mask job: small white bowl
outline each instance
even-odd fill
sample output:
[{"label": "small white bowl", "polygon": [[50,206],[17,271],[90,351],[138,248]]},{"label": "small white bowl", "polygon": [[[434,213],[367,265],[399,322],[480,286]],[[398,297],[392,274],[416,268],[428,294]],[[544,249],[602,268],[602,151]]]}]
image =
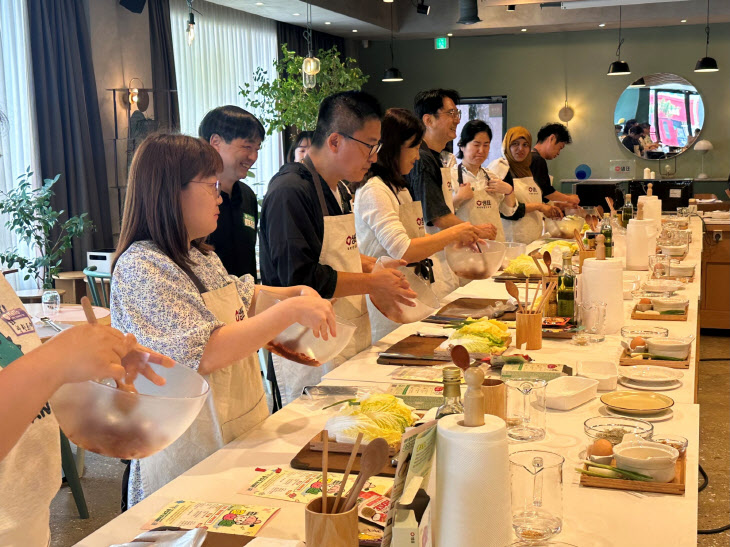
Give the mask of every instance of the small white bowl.
[{"label": "small white bowl", "polygon": [[673,310],[679,310],[684,311],[690,301],[687,298],[679,296],[673,296],[671,297],[660,297],[651,299],[653,311],[654,310],[659,312]]},{"label": "small white bowl", "polygon": [[645,282],[643,286],[644,291],[656,293],[673,293],[685,287],[681,281],[671,280],[653,279]]},{"label": "small white bowl", "polygon": [[614,447],[614,457],[618,468],[650,476],[657,482],[666,483],[670,482],[674,479],[676,472],[676,464],[679,454],[677,449],[665,444],[640,440],[625,440]]},{"label": "small white bowl", "polygon": [[660,245],[660,247],[662,254],[672,256],[680,256],[684,255],[687,250],[687,245]]},{"label": "small white bowl", "polygon": [[686,359],[689,355],[692,339],[674,338],[651,338],[647,340],[647,346],[649,353],[669,357],[675,357],[681,359]]},{"label": "small white bowl", "polygon": [[696,264],[694,263],[670,263],[669,270],[669,275],[675,277],[690,277],[694,275]]},{"label": "small white bowl", "polygon": [[547,408],[559,410],[570,410],[579,406],[595,398],[597,394],[598,380],[584,377],[574,376],[563,376],[548,382],[546,389],[546,404]]},{"label": "small white bowl", "polygon": [[577,362],[577,376],[593,379],[598,381],[597,388],[598,391],[611,391],[617,388],[618,373],[617,366],[614,362],[606,361],[582,360]]}]

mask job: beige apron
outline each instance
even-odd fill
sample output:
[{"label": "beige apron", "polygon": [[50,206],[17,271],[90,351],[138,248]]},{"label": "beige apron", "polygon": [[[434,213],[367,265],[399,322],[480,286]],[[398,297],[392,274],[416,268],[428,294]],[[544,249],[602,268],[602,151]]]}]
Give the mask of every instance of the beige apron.
[{"label": "beige apron", "polygon": [[[494,225],[497,231],[495,241],[505,241],[505,235],[501,220],[499,209],[500,201],[499,196],[486,191],[485,181],[477,179],[477,184],[471,187],[474,193],[473,198],[463,203],[460,207],[456,214],[462,221],[469,222],[474,225],[486,224],[488,223]],[[458,186],[464,185],[463,178],[463,167],[460,163],[457,168]],[[484,170],[487,181],[489,177]]]},{"label": "beige apron", "polygon": [[[422,208],[420,201],[411,201],[401,202],[398,196],[397,192],[393,191],[399,204],[399,219],[410,239],[420,238],[425,236],[425,225]],[[371,338],[373,344],[389,333],[396,329],[400,324],[390,320],[377,310],[368,297],[367,304],[372,333]],[[393,189],[388,185],[391,190]]]},{"label": "beige apron", "polygon": [[[269,414],[263,386],[257,353],[252,354],[205,376],[211,388],[205,404],[194,422],[178,440],[161,452],[140,460],[140,470],[144,493],[148,496],[216,451],[262,422]],[[191,276],[203,299],[207,309],[220,321],[228,325],[247,317],[244,305],[233,282],[217,290],[207,291],[200,281]]]},{"label": "beige apron", "polygon": [[[504,233],[507,241],[518,242],[528,244],[540,238],[543,232],[543,213],[538,211],[534,211],[526,214],[523,218],[515,221],[503,220]],[[520,203],[542,203],[542,192],[532,177],[527,177],[523,178],[513,178],[513,184],[516,200]]]},{"label": "beige apron", "polygon": [[[445,252],[442,250],[433,255],[432,259],[434,264],[433,267],[435,282],[433,286],[434,291],[437,297],[441,301],[446,296],[455,290],[459,287],[459,281],[446,262]],[[442,184],[442,190],[445,202],[452,213],[454,212],[453,199],[453,188],[451,180],[451,168],[441,168]],[[426,226],[426,232],[430,234],[437,234],[440,230],[435,226]]]},{"label": "beige apron", "polygon": [[[337,317],[348,320],[357,326],[354,336],[338,357],[320,367],[308,367],[272,354],[272,358],[278,386],[281,394],[282,404],[286,405],[300,396],[305,386],[320,384],[324,375],[371,345],[370,324],[364,294],[337,298],[334,308]],[[362,264],[356,238],[354,213],[330,216],[327,207],[321,185],[321,180],[308,157],[302,162],[312,173],[319,200],[324,222],[324,233],[319,260],[320,264],[327,265],[338,271],[353,273],[362,273]]]}]

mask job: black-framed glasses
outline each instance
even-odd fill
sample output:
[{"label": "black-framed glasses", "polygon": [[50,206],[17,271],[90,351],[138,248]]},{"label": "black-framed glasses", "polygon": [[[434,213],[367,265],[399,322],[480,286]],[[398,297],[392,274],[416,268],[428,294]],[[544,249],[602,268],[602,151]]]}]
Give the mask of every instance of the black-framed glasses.
[{"label": "black-framed glasses", "polygon": [[205,185],[214,187],[214,192],[217,197],[221,195],[221,189],[220,182],[217,180],[213,183],[205,181],[191,180],[190,182],[192,183],[205,184]]},{"label": "black-framed glasses", "polygon": [[369,158],[378,153],[382,146],[382,142],[379,141],[378,143],[372,145],[356,138],[350,135],[342,133],[338,133],[348,139],[352,140],[361,144],[369,148],[369,152],[368,157]]},{"label": "black-framed glasses", "polygon": [[442,110],[443,113],[453,118],[457,119],[461,119],[462,115],[461,111],[457,109],[452,109],[450,110]]}]

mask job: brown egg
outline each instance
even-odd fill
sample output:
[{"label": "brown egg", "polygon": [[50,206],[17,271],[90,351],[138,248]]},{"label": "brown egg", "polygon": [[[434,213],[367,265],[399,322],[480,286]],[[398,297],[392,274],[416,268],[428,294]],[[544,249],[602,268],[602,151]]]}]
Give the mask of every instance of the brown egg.
[{"label": "brown egg", "polygon": [[629,345],[631,349],[635,349],[638,347],[645,346],[646,342],[644,338],[643,338],[639,336],[631,340],[630,344]]},{"label": "brown egg", "polygon": [[613,446],[609,440],[605,439],[598,439],[591,445],[590,450],[590,454],[594,456],[608,456],[613,454]]},{"label": "brown egg", "polygon": [[652,301],[648,298],[642,298],[639,300],[639,304],[652,304]]}]

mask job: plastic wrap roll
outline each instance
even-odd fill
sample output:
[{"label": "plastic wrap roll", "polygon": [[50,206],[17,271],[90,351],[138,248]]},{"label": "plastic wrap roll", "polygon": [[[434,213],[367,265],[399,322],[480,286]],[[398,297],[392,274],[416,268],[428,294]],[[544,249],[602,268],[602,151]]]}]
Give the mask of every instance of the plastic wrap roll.
[{"label": "plastic wrap roll", "polygon": [[581,277],[581,286],[580,297],[582,303],[599,302],[607,303],[605,326],[605,334],[613,334],[618,332],[623,324],[623,261],[619,258],[610,258],[603,260],[589,258],[584,261]]},{"label": "plastic wrap roll", "polygon": [[655,254],[656,244],[656,235],[650,238],[650,234],[656,234],[656,228],[652,220],[645,220],[631,219],[628,224],[625,243],[626,247],[626,270],[648,270],[648,256]]},{"label": "plastic wrap roll", "polygon": [[639,196],[637,204],[644,203],[644,220],[652,220],[658,229],[661,229],[662,202],[657,196]]},{"label": "plastic wrap roll", "polygon": [[451,415],[439,419],[437,434],[436,479],[436,496],[433,517],[435,547],[503,547],[512,542],[508,449],[505,422],[496,416],[485,415],[485,425],[477,427],[463,427],[463,415]]}]

